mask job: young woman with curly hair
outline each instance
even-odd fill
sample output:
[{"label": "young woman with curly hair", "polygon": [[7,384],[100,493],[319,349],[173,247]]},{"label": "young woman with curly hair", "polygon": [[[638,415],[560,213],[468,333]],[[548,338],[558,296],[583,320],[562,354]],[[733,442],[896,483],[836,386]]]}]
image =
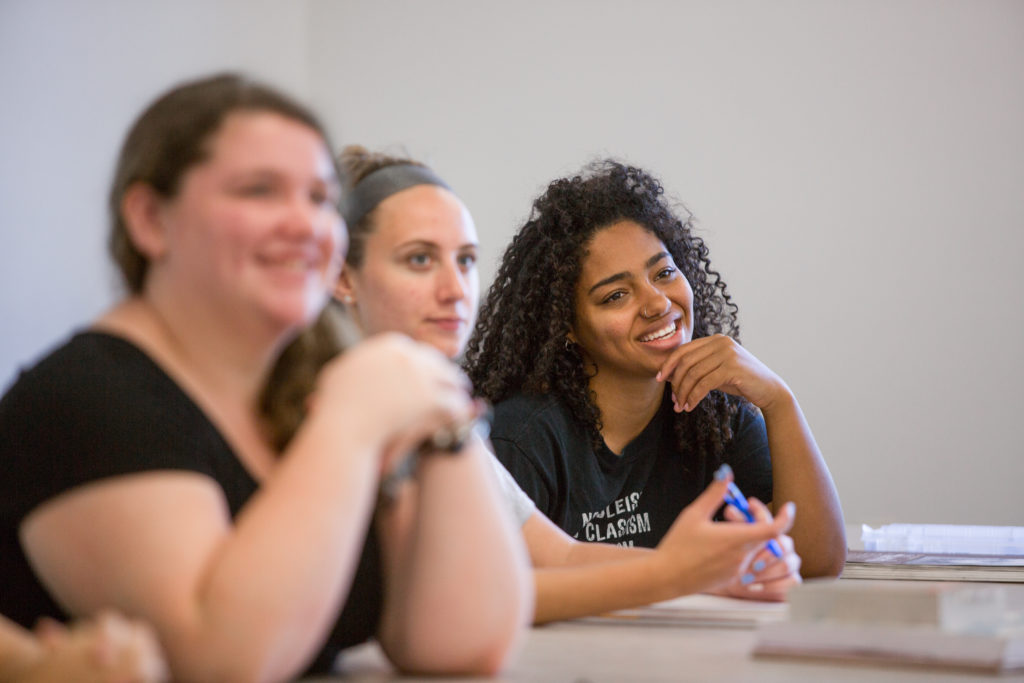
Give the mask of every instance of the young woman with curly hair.
[{"label": "young woman with curly hair", "polygon": [[[507,249],[468,346],[466,364],[476,392],[495,404],[493,443],[497,455],[544,514],[577,539],[653,547],[663,538],[682,509],[696,498],[722,463],[731,465],[741,490],[779,510],[782,501],[794,501],[801,515],[791,531],[805,576],[838,575],[846,554],[841,510],[831,478],[793,393],[783,380],[738,343],[737,308],[710,262],[707,245],[693,231],[690,215],[680,219],[666,200],[660,181],[640,169],[609,160],[592,165],[574,177],[555,180],[535,202],[531,215]],[[765,551],[754,566],[764,567],[778,561]]]},{"label": "young woman with curly hair", "polygon": [[[479,282],[476,267],[478,236],[468,208],[434,172],[412,159],[382,154],[355,146],[344,149],[340,162],[347,179],[343,203],[350,236],[350,245],[336,295],[365,335],[399,332],[433,346],[451,359],[461,354],[472,330],[479,297]],[[576,617],[629,607],[692,592],[718,589],[730,594],[778,600],[799,580],[799,558],[790,553],[769,572],[760,592],[749,591],[742,579],[766,540],[778,535],[783,546],[791,549],[791,539],[784,535],[792,516],[784,513],[773,521],[765,514],[758,525],[730,525],[713,523],[712,516],[721,504],[729,478],[724,474],[676,521],[657,550],[576,541],[545,517],[499,463],[493,462],[507,506],[514,510],[533,563],[536,594],[534,621],[539,622]]]}]

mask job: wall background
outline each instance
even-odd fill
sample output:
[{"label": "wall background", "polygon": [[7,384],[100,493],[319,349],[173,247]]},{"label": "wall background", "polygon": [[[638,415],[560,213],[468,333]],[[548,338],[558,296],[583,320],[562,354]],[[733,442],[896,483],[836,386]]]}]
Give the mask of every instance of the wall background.
[{"label": "wall background", "polygon": [[117,147],[128,124],[145,103],[176,80],[226,68],[243,69],[313,102],[340,141],[405,151],[432,164],[452,183],[475,215],[483,244],[482,282],[489,282],[502,249],[546,182],[600,156],[614,155],[656,171],[670,193],[695,212],[703,235],[740,308],[744,343],[795,389],[834,474],[848,522],[937,522],[1023,525],[1024,451],[1017,436],[1024,376],[1024,275],[1019,264],[1024,249],[1024,4],[1013,0],[896,0],[892,2],[600,1],[518,2],[360,0],[131,2],[127,0],[0,0],[0,136],[0,313],[0,382],[6,387],[20,366],[107,306],[118,293],[105,254],[105,192]]}]

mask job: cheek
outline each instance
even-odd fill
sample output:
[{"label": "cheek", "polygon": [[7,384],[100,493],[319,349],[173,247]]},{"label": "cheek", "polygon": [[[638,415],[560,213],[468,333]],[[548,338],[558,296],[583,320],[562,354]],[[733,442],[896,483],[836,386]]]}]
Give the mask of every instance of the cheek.
[{"label": "cheek", "polygon": [[371,309],[369,319],[376,321],[381,331],[396,331],[412,335],[422,316],[425,306],[423,288],[407,281],[400,281],[377,285],[371,284],[364,299]]},{"label": "cheek", "polygon": [[608,348],[613,345],[629,342],[632,318],[627,316],[605,315],[591,317],[585,321],[581,321],[580,330],[580,340],[585,348],[594,351],[602,347]]}]

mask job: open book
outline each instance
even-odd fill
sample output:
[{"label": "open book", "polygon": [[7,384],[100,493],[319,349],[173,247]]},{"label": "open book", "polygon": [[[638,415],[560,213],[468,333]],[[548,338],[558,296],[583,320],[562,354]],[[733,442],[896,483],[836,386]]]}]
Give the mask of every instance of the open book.
[{"label": "open book", "polygon": [[[986,584],[866,581],[810,582],[795,589],[790,596],[790,620],[759,627],[754,655],[822,658],[949,667],[997,672],[1024,670],[1024,614],[1013,606],[1022,602],[1024,587]],[[1013,600],[1009,599],[1010,589],[1014,589]]]},{"label": "open book", "polygon": [[640,625],[720,627],[731,628],[753,628],[757,625],[785,620],[788,610],[787,603],[747,600],[703,594],[694,594],[640,607],[621,610],[594,617],[587,617],[578,621],[597,623],[630,623]]}]

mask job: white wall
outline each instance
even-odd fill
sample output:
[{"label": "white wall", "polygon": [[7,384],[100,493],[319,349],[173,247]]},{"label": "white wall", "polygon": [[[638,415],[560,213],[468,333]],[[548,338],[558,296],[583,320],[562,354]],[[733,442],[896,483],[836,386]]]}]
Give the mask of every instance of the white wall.
[{"label": "white wall", "polygon": [[181,77],[238,67],[313,99],[340,141],[401,146],[441,170],[472,208],[484,241],[483,275],[489,280],[499,253],[545,183],[599,155],[618,155],[650,168],[697,213],[714,258],[740,306],[744,343],[788,381],[798,394],[835,476],[848,522],[933,521],[1024,525],[1019,488],[1024,479],[1024,451],[1015,437],[1024,367],[1018,355],[1024,346],[1024,279],[1017,261],[1024,252],[1024,4],[1014,0],[949,0],[722,2],[541,2],[310,0],[303,2],[75,0],[1,0],[0,5],[0,315],[0,384],[7,385],[19,366],[108,304],[115,294],[105,254],[105,194],[117,146],[131,118],[156,94]]},{"label": "white wall", "polygon": [[0,283],[0,386],[7,387],[19,368],[109,305],[118,294],[117,281],[106,254],[106,197],[118,148],[131,122],[151,99],[177,81],[225,69],[238,69],[257,74],[300,95],[308,95],[307,7],[306,3],[184,0],[169,2],[118,0],[0,0]]},{"label": "white wall", "polygon": [[651,168],[699,217],[713,256],[740,306],[744,343],[791,384],[801,401],[835,477],[848,522],[895,521],[1024,524],[1024,451],[1017,436],[1024,376],[1024,275],[1019,264],[1024,246],[1024,2],[982,0],[635,2],[579,0],[484,3],[468,0],[340,3],[314,0],[311,65],[313,98],[348,140],[374,146],[399,144],[437,166],[466,200],[481,230],[488,281],[496,259],[544,183],[598,155],[613,154]]}]

